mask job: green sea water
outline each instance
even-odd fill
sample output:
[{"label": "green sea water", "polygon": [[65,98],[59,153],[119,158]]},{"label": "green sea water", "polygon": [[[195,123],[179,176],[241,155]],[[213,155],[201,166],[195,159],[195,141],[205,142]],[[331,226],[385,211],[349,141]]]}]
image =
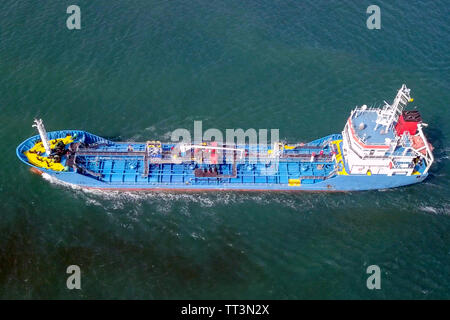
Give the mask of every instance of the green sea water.
[{"label": "green sea water", "polygon": [[[0,171],[0,298],[55,299],[223,299],[417,299],[450,298],[450,203],[449,198],[450,102],[450,1],[371,1],[279,0],[173,1],[123,0],[31,1],[3,0],[0,9]],[[292,142],[307,141],[341,131],[350,112],[356,105],[380,105],[384,100],[391,101],[402,84],[406,83],[425,122],[430,125],[425,131],[435,148],[435,162],[426,181],[420,184],[392,190],[330,194],[316,193],[123,193],[87,191],[60,185],[31,173],[16,157],[15,147],[36,132],[31,126],[34,117],[42,117],[48,130],[79,129],[118,140],[168,139],[170,132],[178,128],[193,129],[193,120],[202,120],[204,128],[280,129],[280,137]],[[66,29],[66,8],[73,3],[81,7],[81,30]],[[66,267],[73,264],[81,266],[81,290],[66,289]],[[381,8],[381,30],[368,30],[366,8],[373,3]],[[381,270],[381,290],[367,290],[367,266],[378,265]]]}]

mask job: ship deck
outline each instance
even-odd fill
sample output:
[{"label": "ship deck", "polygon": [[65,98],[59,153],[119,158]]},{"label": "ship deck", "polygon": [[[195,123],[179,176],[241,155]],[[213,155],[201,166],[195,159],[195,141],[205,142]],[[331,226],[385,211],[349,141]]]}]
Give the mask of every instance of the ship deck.
[{"label": "ship deck", "polygon": [[[212,164],[210,158],[210,153],[203,151],[201,163],[193,160],[195,155],[192,150],[192,158],[186,161],[171,159],[171,152],[176,145],[169,143],[161,145],[162,152],[160,157],[149,157],[146,151],[146,144],[133,142],[103,144],[97,145],[93,148],[79,148],[73,157],[67,158],[67,163],[71,165],[76,163],[79,173],[90,176],[103,182],[111,184],[185,184],[206,185],[229,184],[286,184],[313,183],[325,180],[336,173],[336,164],[332,157],[333,147],[330,142],[339,135],[326,137],[304,145],[293,145],[285,147],[279,158],[269,157],[271,147],[249,146],[235,146],[237,150],[246,149],[247,157],[239,159],[235,153],[231,160],[227,159],[224,153],[218,163]],[[311,163],[311,157],[314,152],[314,159]],[[261,154],[269,154],[262,157]]]},{"label": "ship deck", "polygon": [[385,139],[387,138],[392,140],[395,139],[395,133],[392,128],[387,131],[386,132],[384,126],[379,126],[375,131],[376,124],[377,114],[376,110],[367,110],[363,111],[356,111],[352,119],[352,122],[355,132],[364,143],[370,145],[385,145]]}]

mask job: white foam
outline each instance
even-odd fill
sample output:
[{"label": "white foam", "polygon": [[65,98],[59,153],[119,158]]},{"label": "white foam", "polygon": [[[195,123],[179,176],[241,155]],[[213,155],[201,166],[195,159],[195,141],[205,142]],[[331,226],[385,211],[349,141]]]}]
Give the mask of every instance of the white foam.
[{"label": "white foam", "polygon": [[423,207],[419,207],[420,210],[426,212],[436,214],[438,213],[438,210],[436,208],[429,206],[425,206]]},{"label": "white foam", "polygon": [[420,210],[427,213],[442,215],[450,215],[450,204],[445,203],[442,207],[425,206],[420,206],[419,209]]},{"label": "white foam", "polygon": [[68,183],[58,179],[55,177],[48,174],[44,172],[42,175],[43,178],[51,183],[67,187],[74,189],[78,189],[78,190],[82,189],[82,187],[77,185]]},{"label": "white foam", "polygon": [[[151,213],[167,214],[173,211],[174,204],[182,204],[181,209],[183,215],[189,216],[192,211],[190,207],[193,203],[203,208],[211,208],[222,205],[233,205],[252,202],[260,206],[274,206],[292,210],[296,212],[307,212],[318,207],[325,207],[332,210],[339,208],[343,205],[350,205],[356,207],[363,207],[366,202],[360,201],[362,197],[348,194],[333,195],[317,193],[311,194],[304,193],[302,194],[282,193],[260,192],[252,193],[228,191],[192,192],[148,191],[144,192],[116,191],[86,188],[76,185],[64,182],[48,174],[42,173],[43,178],[51,183],[62,186],[71,190],[73,194],[88,205],[99,206],[110,212],[129,208],[126,214],[134,217],[142,213],[141,206],[145,204],[153,204],[157,209]],[[383,189],[384,196],[390,199],[396,196],[402,189]],[[383,207],[384,203],[374,199],[372,204],[376,207]],[[427,212],[436,213],[428,206],[421,206]],[[377,194],[367,193],[368,198]],[[206,210],[212,214],[215,210]]]}]

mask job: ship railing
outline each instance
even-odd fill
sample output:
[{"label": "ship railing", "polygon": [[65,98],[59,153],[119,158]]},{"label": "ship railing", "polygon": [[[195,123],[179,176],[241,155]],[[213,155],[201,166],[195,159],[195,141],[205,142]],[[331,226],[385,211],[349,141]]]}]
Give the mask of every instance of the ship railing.
[{"label": "ship railing", "polygon": [[[179,181],[162,181],[160,176],[157,181],[151,181],[147,178],[143,180],[127,181],[128,180],[114,181],[109,181],[103,177],[101,179],[102,183],[113,185],[119,184],[124,185],[184,185],[187,183],[191,183],[196,180],[199,181],[204,181],[211,185],[218,184],[235,184],[258,185],[264,186],[276,184],[281,184],[282,176],[277,175],[271,176],[261,176],[262,178],[266,178],[271,179],[276,178],[272,181],[266,180],[266,182],[246,182],[245,179],[247,178],[251,178],[254,176],[246,176],[242,175],[236,176],[219,176],[221,175],[213,177],[205,177],[185,176]],[[315,180],[324,181],[330,178],[327,176],[301,176],[299,180]],[[293,178],[297,179],[298,177],[288,176],[284,176],[284,178],[293,179]],[[240,181],[231,181],[231,179],[235,179],[236,178]]]},{"label": "ship railing", "polygon": [[[168,172],[161,168],[158,169],[151,172],[151,177],[158,177],[158,181],[161,182],[163,176],[170,176],[172,178],[182,177],[182,181],[194,179],[223,179],[230,179],[238,177],[244,179],[248,178],[267,177],[267,178],[274,177],[279,181],[280,181],[282,177],[287,178],[292,178],[292,174],[284,174],[277,172],[273,174],[257,175],[254,170],[248,172],[241,169],[238,173],[236,165],[232,165],[231,171],[224,171],[216,176],[195,176],[195,171],[189,169],[181,172]],[[130,181],[125,181],[127,177],[136,177],[133,183],[141,182],[142,183],[150,182],[148,179],[139,181],[138,177],[142,172],[137,166],[135,171],[126,171],[126,169],[122,169],[117,171],[107,171],[101,170],[97,172],[93,172],[84,166],[80,166],[85,173],[104,178],[102,181],[107,182],[108,178],[113,176],[122,177],[122,182],[118,181],[114,181],[114,183],[130,183]],[[336,166],[332,171],[325,175],[314,175],[304,176],[299,175],[300,179],[326,180],[332,177],[336,174]]]},{"label": "ship railing", "polygon": [[[432,151],[428,142],[423,132],[422,128],[427,126],[427,124],[421,123],[419,123],[417,127],[418,131],[418,133],[422,139],[423,140],[426,151],[425,158],[427,165],[423,173],[426,174],[434,161],[434,157]],[[419,150],[414,149],[418,154],[423,155]]]}]

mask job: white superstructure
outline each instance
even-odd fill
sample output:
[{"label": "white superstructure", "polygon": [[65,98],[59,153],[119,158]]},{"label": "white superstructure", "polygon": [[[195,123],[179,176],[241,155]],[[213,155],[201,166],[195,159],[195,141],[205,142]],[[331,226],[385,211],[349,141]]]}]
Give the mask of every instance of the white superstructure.
[{"label": "white superstructure", "polygon": [[351,114],[343,130],[343,151],[347,173],[352,174],[369,174],[401,175],[426,174],[434,159],[432,153],[432,146],[427,141],[422,129],[426,124],[422,123],[420,115],[417,111],[403,111],[407,104],[413,100],[410,96],[410,90],[404,84],[397,94],[392,104],[385,103],[384,108],[369,108],[365,105],[354,109]]}]

